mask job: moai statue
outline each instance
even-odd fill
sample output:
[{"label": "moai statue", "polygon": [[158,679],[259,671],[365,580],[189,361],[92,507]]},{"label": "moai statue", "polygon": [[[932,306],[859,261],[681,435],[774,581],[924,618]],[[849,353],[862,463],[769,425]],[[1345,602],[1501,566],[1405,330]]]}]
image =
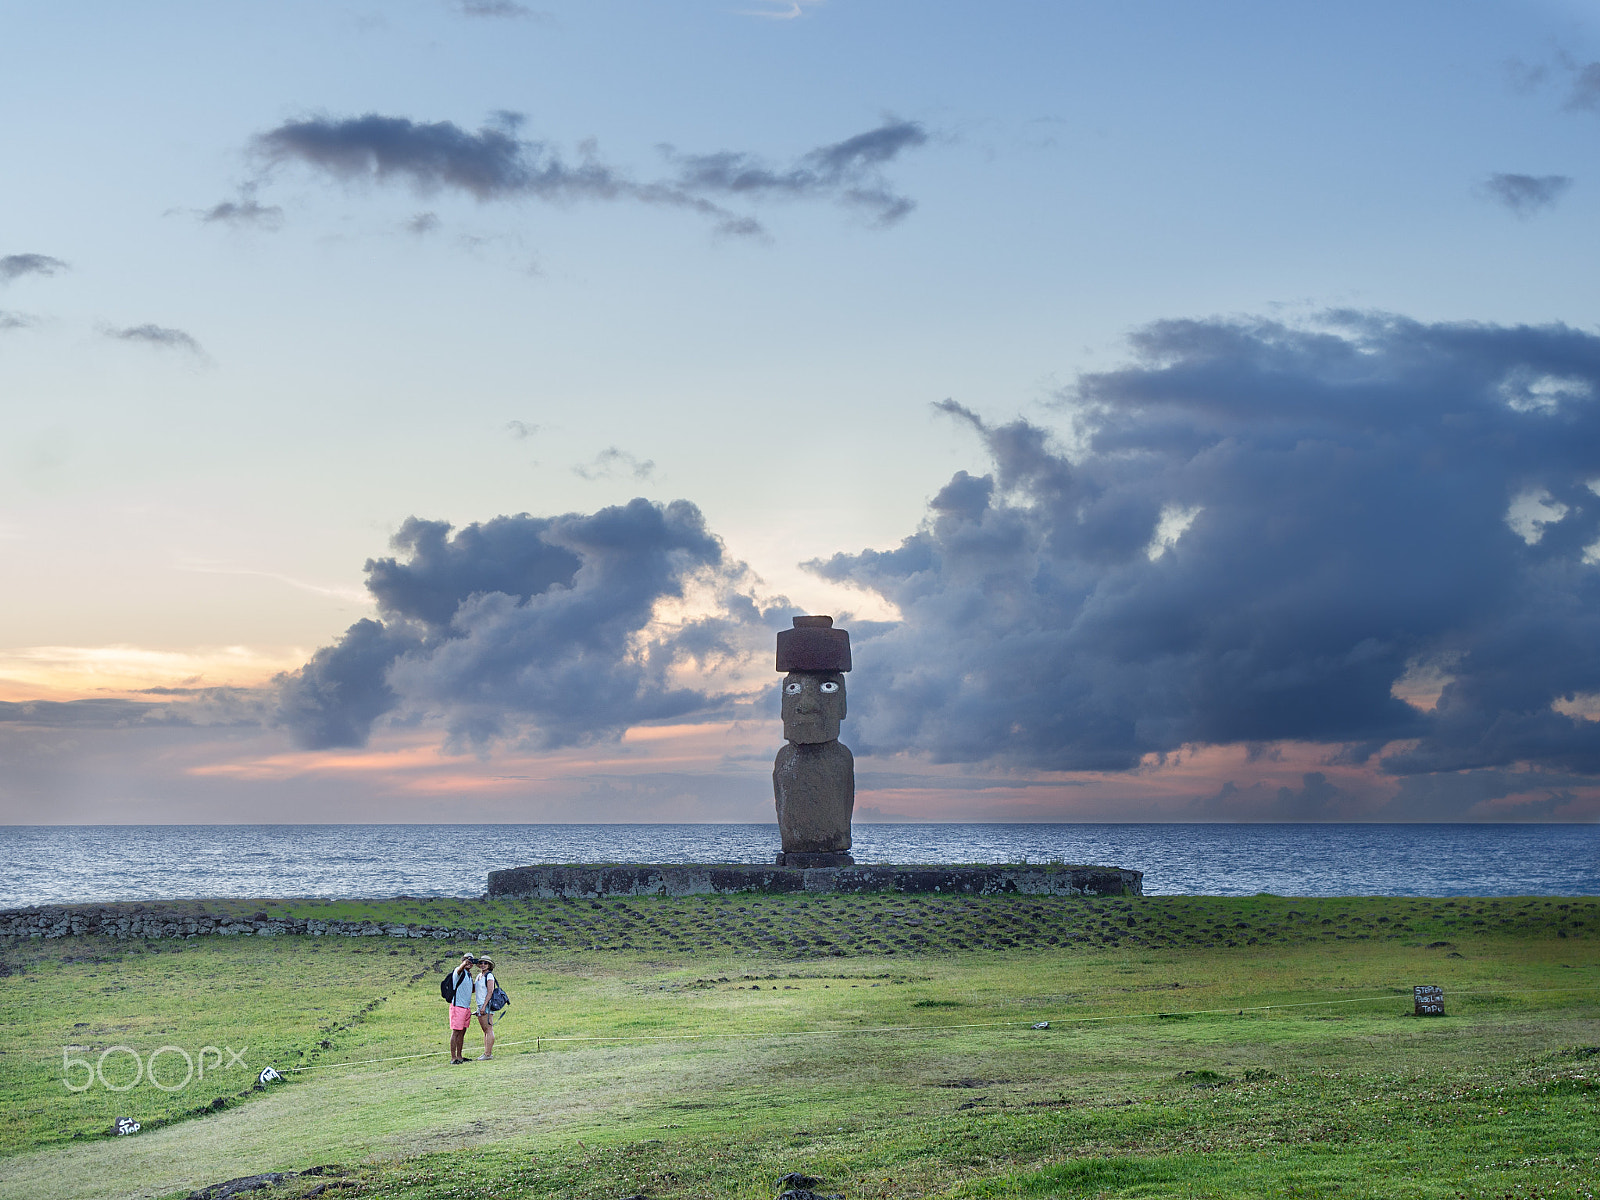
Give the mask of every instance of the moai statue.
[{"label": "moai statue", "polygon": [[798,616],[793,619],[794,628],[777,633],[777,670],[786,673],[783,683],[782,716],[786,744],[776,755],[773,776],[775,801],[782,842],[777,864],[804,867],[849,866],[855,861],[849,854],[854,793],[853,754],[838,740],[841,720],[847,715],[844,673],[852,670],[849,637],[846,630],[834,629],[831,616]]}]

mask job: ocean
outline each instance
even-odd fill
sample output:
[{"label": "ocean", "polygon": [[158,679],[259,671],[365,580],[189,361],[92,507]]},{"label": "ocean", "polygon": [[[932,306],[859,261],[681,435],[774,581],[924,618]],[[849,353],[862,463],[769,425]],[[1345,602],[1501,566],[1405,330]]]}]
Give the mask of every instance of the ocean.
[{"label": "ocean", "polygon": [[[199,897],[296,897],[477,896],[492,869],[538,863],[625,862],[770,862],[779,845],[776,824],[536,825],[399,825],[0,826],[0,907]],[[1143,871],[1146,894],[1410,895],[1600,895],[1600,825],[1493,824],[857,824],[853,854],[862,863],[1065,862],[1112,865]]]}]

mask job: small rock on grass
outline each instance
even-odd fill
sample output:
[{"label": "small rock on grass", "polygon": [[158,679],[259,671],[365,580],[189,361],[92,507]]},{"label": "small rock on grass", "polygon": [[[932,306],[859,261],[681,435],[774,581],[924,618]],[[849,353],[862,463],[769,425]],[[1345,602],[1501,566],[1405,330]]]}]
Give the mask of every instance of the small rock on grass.
[{"label": "small rock on grass", "polygon": [[790,1172],[782,1177],[779,1182],[782,1189],[776,1200],[846,1200],[842,1194],[824,1194],[812,1190],[822,1181],[817,1178],[801,1172]]}]

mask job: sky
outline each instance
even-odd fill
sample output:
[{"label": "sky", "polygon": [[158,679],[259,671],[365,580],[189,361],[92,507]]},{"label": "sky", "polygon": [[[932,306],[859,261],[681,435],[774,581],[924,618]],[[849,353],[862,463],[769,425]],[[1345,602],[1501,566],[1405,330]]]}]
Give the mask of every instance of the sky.
[{"label": "sky", "polygon": [[771,821],[770,761],[781,741],[772,642],[795,614],[829,613],[853,635],[849,719],[861,820],[1600,820],[1600,110],[1600,17],[1582,3],[1127,4],[418,0],[412,4],[0,6],[0,818],[14,824],[366,821]]}]

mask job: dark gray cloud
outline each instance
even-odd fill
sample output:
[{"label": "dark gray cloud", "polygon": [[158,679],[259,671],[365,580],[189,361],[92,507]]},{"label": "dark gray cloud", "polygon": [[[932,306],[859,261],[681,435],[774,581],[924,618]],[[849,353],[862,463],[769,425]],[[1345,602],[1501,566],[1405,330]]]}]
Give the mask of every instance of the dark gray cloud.
[{"label": "dark gray cloud", "polygon": [[523,141],[515,135],[519,121],[506,114],[472,134],[449,121],[425,123],[371,113],[358,117],[341,119],[317,117],[287,122],[255,138],[255,149],[270,162],[297,161],[346,181],[405,182],[426,193],[448,187],[468,192],[480,201],[526,195],[563,199],[586,197],[615,198],[619,185],[610,169],[592,161],[569,168],[544,144]]},{"label": "dark gray cloud", "polygon": [[[1186,745],[1310,741],[1364,759],[1386,745],[1385,771],[1405,775],[1531,765],[1542,772],[1600,773],[1600,725],[1552,706],[1600,691],[1600,495],[1600,337],[1568,328],[1427,324],[1381,315],[1332,313],[1318,330],[1226,320],[1158,322],[1133,338],[1136,360],[1124,369],[1081,377],[1068,399],[1072,453],[1030,421],[991,424],[953,403],[940,406],[979,433],[995,467],[981,477],[959,471],[933,500],[924,526],[893,550],[843,554],[811,566],[824,577],[876,591],[901,609],[902,624],[858,639],[851,711],[860,751],[919,751],[936,759],[1070,770],[1125,770]],[[1432,678],[1437,707],[1408,705],[1394,693]],[[1321,783],[1284,800],[1285,812],[1333,801]]]},{"label": "dark gray cloud", "polygon": [[238,199],[223,201],[196,214],[203,223],[218,223],[241,227],[252,227],[275,231],[283,224],[283,210],[278,206],[261,204],[249,188]]},{"label": "dark gray cloud", "polygon": [[1600,111],[1600,62],[1591,62],[1582,66],[1572,65],[1572,82],[1566,105],[1570,109],[1579,110]]},{"label": "dark gray cloud", "polygon": [[[1331,822],[1356,820],[1446,822],[1486,818],[1498,821],[1545,821],[1576,799],[1578,789],[1593,791],[1595,779],[1556,770],[1486,768],[1407,775],[1388,785],[1376,777],[1344,775],[1337,785],[1321,770],[1303,773],[1299,788],[1253,782],[1243,787],[1229,780],[1216,793],[1193,802],[1188,811],[1199,820],[1296,821]],[[1159,804],[1147,804],[1144,810],[1150,816],[1166,815]]]},{"label": "dark gray cloud", "polygon": [[891,224],[903,218],[915,207],[912,200],[895,192],[883,177],[880,169],[907,150],[924,145],[928,139],[925,129],[915,121],[887,120],[882,126],[839,142],[814,149],[790,167],[773,168],[752,154],[732,152],[684,156],[667,151],[680,168],[677,185],[689,192],[707,192],[759,199],[833,198],[864,210],[879,224]]},{"label": "dark gray cloud", "polygon": [[1565,79],[1568,91],[1562,106],[1570,111],[1600,111],[1600,60],[1583,63],[1565,52],[1557,52],[1552,58],[1531,64],[1515,58],[1506,63],[1508,80],[1515,91],[1526,93],[1542,90],[1546,85]]},{"label": "dark gray cloud", "polygon": [[182,330],[147,323],[135,326],[107,329],[106,335],[118,340],[140,343],[166,348],[184,350],[204,358],[206,353],[196,339]]},{"label": "dark gray cloud", "polygon": [[175,727],[251,726],[259,723],[262,713],[261,697],[252,690],[233,688],[148,688],[144,693],[178,698],[160,701],[143,701],[114,698],[96,698],[67,701],[0,702],[0,725],[33,727],[43,729],[121,729]]},{"label": "dark gray cloud", "polygon": [[28,327],[34,323],[33,318],[25,314],[16,312],[0,310],[0,331],[5,331]]},{"label": "dark gray cloud", "polygon": [[27,275],[50,276],[68,268],[68,264],[61,260],[50,256],[36,253],[26,253],[0,256],[0,283],[8,283]]},{"label": "dark gray cloud", "polygon": [[346,182],[408,185],[424,195],[450,189],[467,193],[481,202],[529,199],[560,203],[625,200],[690,210],[715,221],[721,233],[760,236],[763,227],[754,218],[731,211],[710,197],[832,199],[866,210],[881,224],[893,223],[911,210],[914,202],[892,190],[881,169],[907,149],[926,143],[926,133],[914,122],[895,121],[843,141],[814,149],[789,168],[771,168],[752,155],[732,151],[682,157],[666,148],[680,172],[675,179],[640,182],[600,159],[592,142],[581,145],[577,159],[569,161],[551,143],[521,137],[522,115],[505,111],[473,133],[449,121],[426,123],[372,113],[350,118],[318,116],[285,123],[254,138],[254,150],[270,167],[293,162]]},{"label": "dark gray cloud", "polygon": [[1300,788],[1281,786],[1274,788],[1258,783],[1241,788],[1233,781],[1228,781],[1213,795],[1200,799],[1191,806],[1194,815],[1207,820],[1248,820],[1282,822],[1308,821],[1321,822],[1347,820],[1364,815],[1369,807],[1366,796],[1354,796],[1330,782],[1324,772],[1307,772],[1302,775]]},{"label": "dark gray cloud", "polygon": [[406,231],[418,236],[430,234],[435,232],[442,227],[442,223],[437,214],[431,211],[418,212],[405,225]]},{"label": "dark gray cloud", "polygon": [[446,522],[408,518],[391,541],[392,547],[407,556],[405,563],[392,556],[366,562],[367,585],[383,615],[422,624],[431,635],[446,632],[461,602],[473,596],[494,592],[507,594],[522,603],[557,586],[571,588],[583,561],[577,552],[563,545],[555,534],[557,518],[537,518],[521,514],[469,525],[451,536],[452,526]]},{"label": "dark gray cloud", "polygon": [[400,655],[423,644],[419,633],[403,623],[389,625],[365,618],[351,625],[335,645],[319,649],[299,671],[279,678],[280,701],[272,720],[290,730],[299,746],[314,749],[365,745],[374,721],[398,706],[399,697],[387,682],[388,670]]},{"label": "dark gray cloud", "polygon": [[1521,218],[1526,218],[1553,205],[1570,187],[1573,181],[1570,177],[1561,175],[1534,176],[1523,174],[1496,173],[1484,182],[1483,188],[1486,194]]},{"label": "dark gray cloud", "polygon": [[[631,724],[712,712],[727,703],[720,695],[675,683],[672,668],[691,659],[703,665],[740,653],[744,630],[765,638],[781,613],[762,614],[734,590],[742,568],[724,562],[721,544],[706,528],[698,508],[682,500],[662,506],[639,499],[597,512],[546,518],[508,516],[454,530],[445,522],[408,519],[393,541],[399,555],[367,562],[368,585],[383,619],[356,622],[336,645],[320,650],[300,671],[280,677],[278,720],[307,748],[362,745],[382,715],[441,718],[453,744],[483,747],[500,738],[517,737],[532,747],[558,747],[616,735]],[[665,629],[652,626],[657,603],[682,595],[692,581],[705,581],[727,593],[721,614]]]}]

